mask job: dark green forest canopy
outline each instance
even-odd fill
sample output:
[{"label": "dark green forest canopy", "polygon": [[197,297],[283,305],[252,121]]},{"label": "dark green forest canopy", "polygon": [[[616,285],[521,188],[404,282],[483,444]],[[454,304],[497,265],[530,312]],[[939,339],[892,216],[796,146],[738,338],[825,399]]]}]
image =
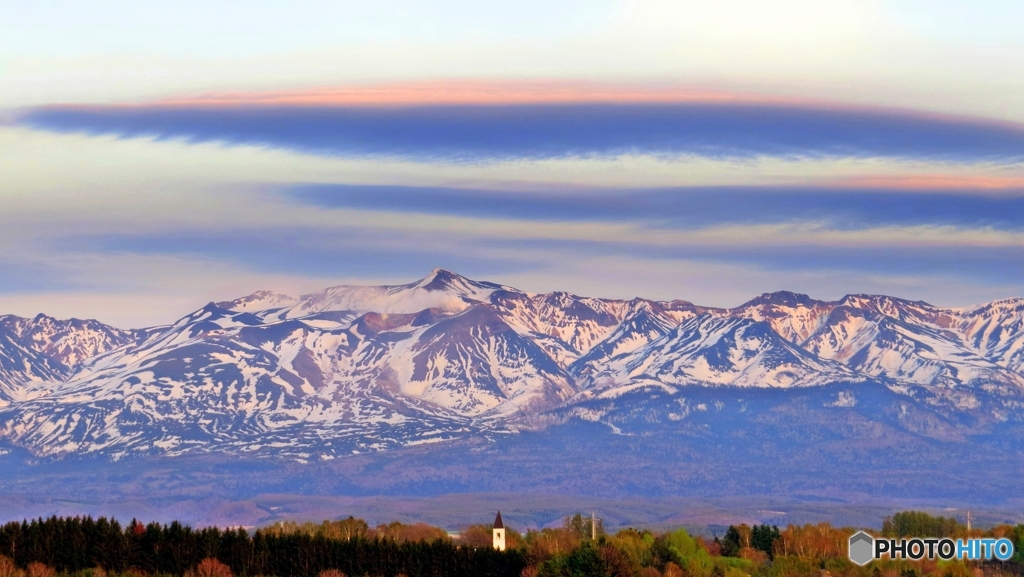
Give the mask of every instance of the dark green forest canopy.
[{"label": "dark green forest canopy", "polygon": [[518,551],[501,552],[490,548],[458,547],[449,540],[399,542],[395,539],[355,537],[348,539],[336,539],[302,533],[277,534],[267,531],[248,532],[243,529],[207,528],[196,530],[175,522],[169,525],[132,523],[123,528],[117,521],[105,519],[52,517],[19,523],[9,523],[0,528],[0,554],[12,558],[19,567],[40,561],[66,574],[102,566],[107,571],[122,573],[131,570],[151,574],[182,575],[206,558],[216,558],[228,565],[237,576],[266,575],[312,577],[327,569],[337,569],[349,575],[466,576],[519,576],[526,562]]}]

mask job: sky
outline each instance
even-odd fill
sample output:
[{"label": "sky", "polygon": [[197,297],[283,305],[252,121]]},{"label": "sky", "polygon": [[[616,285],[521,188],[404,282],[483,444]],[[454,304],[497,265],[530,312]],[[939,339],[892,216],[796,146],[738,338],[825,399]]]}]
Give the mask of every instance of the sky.
[{"label": "sky", "polygon": [[956,308],[1024,294],[1024,35],[1024,5],[1019,2],[920,0],[724,0],[717,2],[634,0],[291,2],[0,2],[0,314],[93,318],[127,328],[169,323],[204,304],[264,290],[301,294],[340,284],[410,283],[437,267],[535,292],[565,290],[591,296],[688,300],[708,306],[736,306],[763,292],[789,289],[827,300],[855,293],[880,293]]}]

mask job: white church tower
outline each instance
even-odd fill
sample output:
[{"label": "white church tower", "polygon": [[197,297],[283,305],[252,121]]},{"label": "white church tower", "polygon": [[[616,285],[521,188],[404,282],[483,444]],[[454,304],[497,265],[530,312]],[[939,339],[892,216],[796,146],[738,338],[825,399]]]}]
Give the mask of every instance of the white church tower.
[{"label": "white church tower", "polygon": [[505,551],[506,547],[505,530],[501,516],[499,511],[497,514],[492,531],[493,535],[493,547],[498,550]]}]

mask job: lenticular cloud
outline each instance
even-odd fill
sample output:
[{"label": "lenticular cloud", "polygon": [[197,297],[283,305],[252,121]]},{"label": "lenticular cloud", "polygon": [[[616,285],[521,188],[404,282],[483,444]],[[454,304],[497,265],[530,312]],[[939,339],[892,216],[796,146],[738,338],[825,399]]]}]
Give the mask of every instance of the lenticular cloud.
[{"label": "lenticular cloud", "polygon": [[121,107],[51,107],[32,110],[19,118],[22,124],[45,130],[276,147],[317,154],[349,156],[393,156],[427,160],[467,161],[510,158],[545,158],[626,154],[685,154],[721,158],[768,156],[796,157],[884,157],[952,161],[1018,162],[1024,158],[1024,127],[1010,124],[933,117],[903,112],[732,103],[624,104],[559,104],[387,106],[190,105]]}]

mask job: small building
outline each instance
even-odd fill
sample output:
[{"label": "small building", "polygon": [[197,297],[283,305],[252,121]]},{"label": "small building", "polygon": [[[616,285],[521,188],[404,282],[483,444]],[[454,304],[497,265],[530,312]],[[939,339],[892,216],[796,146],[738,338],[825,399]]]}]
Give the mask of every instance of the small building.
[{"label": "small building", "polygon": [[505,530],[501,516],[498,510],[492,531],[493,537],[493,547],[498,550],[502,551],[506,551],[506,541]]}]

